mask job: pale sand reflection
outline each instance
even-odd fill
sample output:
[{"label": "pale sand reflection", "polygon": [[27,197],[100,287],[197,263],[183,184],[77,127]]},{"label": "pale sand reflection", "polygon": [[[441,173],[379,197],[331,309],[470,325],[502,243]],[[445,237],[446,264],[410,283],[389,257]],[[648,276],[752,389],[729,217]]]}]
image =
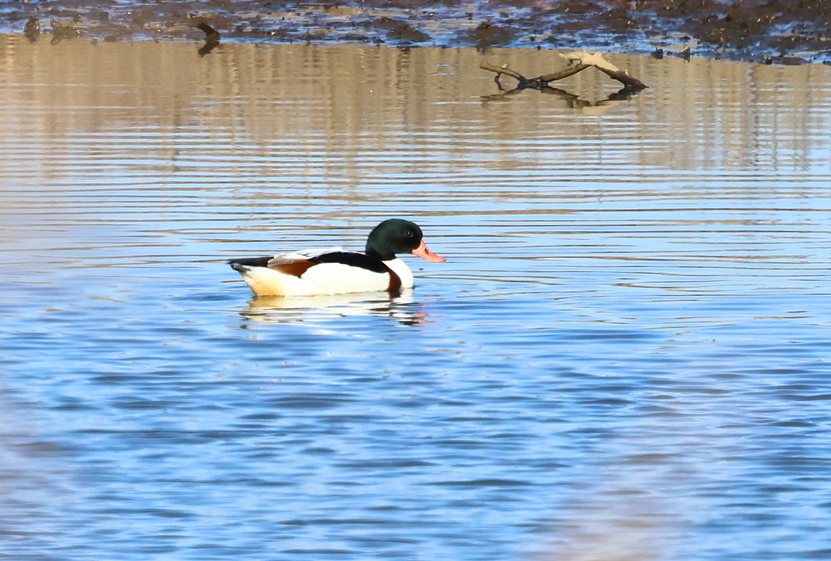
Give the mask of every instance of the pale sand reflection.
[{"label": "pale sand reflection", "polygon": [[[29,43],[23,36],[0,36],[0,86],[6,95],[0,129],[8,142],[0,141],[0,160],[9,163],[9,173],[59,180],[74,168],[49,164],[64,156],[76,166],[88,159],[91,149],[107,155],[111,146],[77,134],[81,130],[135,141],[113,154],[163,181],[180,171],[179,163],[193,161],[210,163],[215,171],[242,164],[238,157],[251,142],[248,165],[264,165],[277,153],[295,156],[281,163],[279,178],[290,184],[327,182],[355,189],[375,179],[408,131],[448,130],[439,147],[455,173],[482,165],[483,149],[489,154],[488,168],[510,171],[529,159],[545,165],[602,158],[609,143],[624,141],[633,149],[618,154],[622,163],[672,170],[804,166],[813,150],[824,146],[825,138],[815,133],[829,101],[829,68],[822,65],[776,67],[700,59],[684,60],[610,55],[610,60],[651,86],[630,100],[617,100],[617,85],[601,72],[587,71],[559,83],[565,96],[540,95],[533,90],[511,97],[511,103],[489,104],[483,114],[481,99],[499,92],[488,73],[478,68],[482,55],[473,49],[416,49],[408,51],[362,46],[275,45],[269,46],[224,44],[218,55],[200,58],[191,44],[119,43],[94,45],[83,41],[61,43],[60,47]],[[553,52],[495,48],[487,58],[532,76],[544,74],[563,64]],[[525,131],[538,131],[552,137],[535,151],[517,142]],[[164,143],[147,143],[141,131],[164,133]],[[145,124],[125,135],[117,126],[134,120]],[[607,143],[571,142],[600,134]],[[622,122],[594,120],[599,114],[626,118]],[[319,159],[320,151],[341,157]],[[481,133],[487,133],[488,143],[477,142]],[[460,122],[471,129],[458,135]],[[27,146],[26,158],[20,158],[20,146]],[[372,159],[364,156],[365,149],[375,150]],[[573,118],[577,111],[590,120]]]},{"label": "pale sand reflection", "polygon": [[673,558],[669,545],[679,532],[681,518],[666,503],[666,498],[654,492],[654,482],[642,481],[620,486],[615,490],[591,488],[565,506],[568,514],[551,523],[546,532],[550,537],[542,548],[544,552],[532,557],[533,561],[657,561]]},{"label": "pale sand reflection", "polygon": [[259,323],[313,323],[326,319],[349,316],[369,316],[388,317],[403,325],[419,325],[429,322],[429,316],[422,310],[413,297],[413,290],[407,289],[396,294],[376,293],[361,293],[311,296],[273,297],[262,296],[252,298],[240,315],[247,321]]}]

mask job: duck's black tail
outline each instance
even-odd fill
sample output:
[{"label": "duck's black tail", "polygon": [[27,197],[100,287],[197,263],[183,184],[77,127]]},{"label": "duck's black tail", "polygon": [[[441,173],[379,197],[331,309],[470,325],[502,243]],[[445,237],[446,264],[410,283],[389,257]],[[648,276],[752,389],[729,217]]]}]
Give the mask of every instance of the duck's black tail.
[{"label": "duck's black tail", "polygon": [[267,267],[268,263],[272,258],[270,255],[266,257],[232,259],[227,262],[233,269],[241,273],[251,267]]}]

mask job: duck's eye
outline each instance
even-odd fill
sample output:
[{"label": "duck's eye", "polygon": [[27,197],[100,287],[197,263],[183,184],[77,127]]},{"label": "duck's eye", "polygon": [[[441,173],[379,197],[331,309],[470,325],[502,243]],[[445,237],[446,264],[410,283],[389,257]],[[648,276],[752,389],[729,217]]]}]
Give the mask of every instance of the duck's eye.
[{"label": "duck's eye", "polygon": [[408,230],[407,233],[407,237],[411,238],[414,237],[415,234],[414,233],[412,230]]}]

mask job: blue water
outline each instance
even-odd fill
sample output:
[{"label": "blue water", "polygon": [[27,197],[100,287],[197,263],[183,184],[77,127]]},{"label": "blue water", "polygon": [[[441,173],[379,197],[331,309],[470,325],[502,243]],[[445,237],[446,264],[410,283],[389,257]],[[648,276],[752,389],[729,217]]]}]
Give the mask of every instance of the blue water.
[{"label": "blue water", "polygon": [[[294,45],[261,47],[228,45],[202,59],[187,44],[32,44],[6,36],[0,43],[6,65],[0,68],[0,159],[0,558],[19,560],[496,560],[782,560],[831,558],[830,346],[831,68],[769,68],[727,63],[617,58],[651,86],[637,97],[588,113],[537,91],[488,101],[495,88],[474,51]],[[254,299],[224,259],[331,245],[360,249],[370,228],[389,215],[415,219],[444,265],[407,258],[417,277],[416,291],[392,298],[382,293],[320,299]],[[583,73],[566,86],[594,103],[618,89],[604,77]],[[544,52],[513,50],[488,55],[544,74],[549,64]]]}]

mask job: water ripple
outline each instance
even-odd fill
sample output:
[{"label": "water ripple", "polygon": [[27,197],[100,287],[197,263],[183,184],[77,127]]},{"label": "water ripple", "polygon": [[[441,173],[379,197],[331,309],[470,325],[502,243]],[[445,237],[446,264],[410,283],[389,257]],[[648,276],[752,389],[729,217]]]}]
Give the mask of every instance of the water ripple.
[{"label": "water ripple", "polygon": [[[828,557],[823,531],[831,522],[827,467],[829,281],[831,72],[824,66],[767,67],[694,59],[617,58],[651,86],[635,98],[585,114],[554,97],[528,91],[497,104],[484,99],[496,88],[473,50],[294,45],[226,45],[203,59],[187,44],[63,42],[56,47],[2,36],[0,175],[0,366],[0,516],[2,551],[15,559],[249,559],[280,558],[349,559],[739,559]],[[369,228],[393,214],[419,221],[432,249],[450,258],[442,265],[410,262],[419,283],[412,293],[321,298],[251,298],[225,259],[316,246],[362,247]],[[494,49],[488,56],[539,75],[549,71],[551,52]],[[562,85],[577,95],[600,99],[612,84],[588,71]]]}]

